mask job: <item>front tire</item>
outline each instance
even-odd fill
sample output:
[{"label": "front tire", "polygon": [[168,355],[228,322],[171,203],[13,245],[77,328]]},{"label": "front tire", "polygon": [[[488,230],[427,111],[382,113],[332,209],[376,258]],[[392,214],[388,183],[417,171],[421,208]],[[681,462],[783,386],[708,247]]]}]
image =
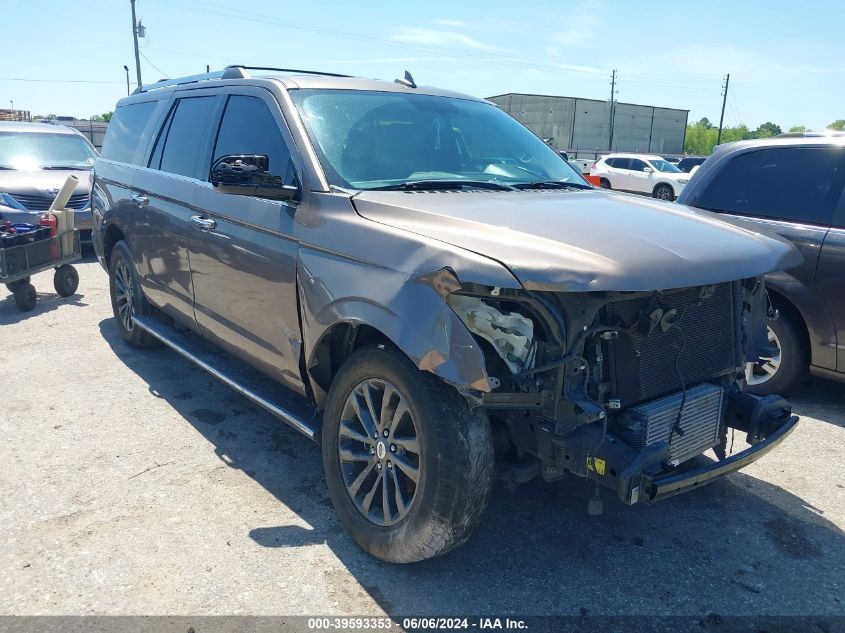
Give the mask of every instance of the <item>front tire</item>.
[{"label": "front tire", "polygon": [[157,345],[158,341],[135,325],[134,318],[136,314],[144,315],[149,314],[149,307],[140,289],[136,272],[128,246],[125,241],[121,240],[114,246],[109,263],[109,284],[112,306],[118,331],[122,339],[132,347],[147,347]]},{"label": "front tire", "polygon": [[398,352],[380,347],[360,350],[343,364],[328,394],[322,433],[322,452],[329,493],[342,523],[362,549],[382,560],[398,563],[414,562],[441,555],[463,543],[478,525],[488,502],[493,470],[493,451],[489,420],[480,409],[471,409],[465,399],[430,373],[420,371]]},{"label": "front tire", "polygon": [[661,184],[654,188],[653,197],[662,200],[669,201],[673,201],[675,198],[674,191],[670,185],[665,184]]},{"label": "front tire", "polygon": [[31,311],[35,308],[37,301],[37,295],[35,287],[29,282],[16,286],[14,293],[14,298],[17,308],[22,312],[27,312]]},{"label": "front tire", "polygon": [[807,349],[803,342],[799,327],[792,316],[782,311],[778,318],[768,323],[769,343],[778,350],[772,357],[764,358],[758,363],[747,363],[746,370],[747,391],[757,395],[786,394],[806,373],[809,363]]}]

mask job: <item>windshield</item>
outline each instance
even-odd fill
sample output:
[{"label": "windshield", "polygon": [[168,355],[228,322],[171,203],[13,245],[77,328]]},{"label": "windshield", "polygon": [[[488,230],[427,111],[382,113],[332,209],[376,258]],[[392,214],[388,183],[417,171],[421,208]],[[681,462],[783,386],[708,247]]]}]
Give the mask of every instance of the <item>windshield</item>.
[{"label": "windshield", "polygon": [[0,132],[0,168],[17,170],[62,169],[83,169],[90,168],[96,157],[95,150],[84,138],[75,134],[67,134],[12,132]]},{"label": "windshield", "polygon": [[662,159],[656,160],[649,160],[650,164],[658,171],[663,172],[676,173],[680,173],[683,171],[675,165],[667,161]]},{"label": "windshield", "polygon": [[490,104],[468,100],[427,95],[349,90],[299,89],[291,93],[331,184],[345,188],[364,189],[388,188],[413,182],[458,181],[499,184],[504,187],[532,183],[569,183],[578,187],[586,186],[586,182],[557,152],[507,114]]}]

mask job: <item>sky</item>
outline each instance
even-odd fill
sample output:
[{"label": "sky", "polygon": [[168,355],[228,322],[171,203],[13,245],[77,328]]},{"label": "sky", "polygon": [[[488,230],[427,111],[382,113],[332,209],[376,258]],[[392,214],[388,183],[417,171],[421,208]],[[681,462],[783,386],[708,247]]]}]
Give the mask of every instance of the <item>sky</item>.
[{"label": "sky", "polygon": [[[221,68],[230,63],[312,69],[386,79],[401,77],[407,68],[420,85],[432,85],[484,97],[513,92],[609,99],[611,70],[618,70],[617,101],[690,110],[690,122],[705,117],[718,124],[725,74],[731,73],[724,125],[746,124],[753,129],[768,120],[787,128],[799,124],[815,130],[845,116],[845,4],[839,0],[818,0],[812,3],[742,1],[656,1],[568,0],[523,2],[492,0],[361,1],[205,0],[137,0],[137,14],[147,31],[140,44],[143,83]],[[129,0],[0,0],[3,29],[0,44],[0,108],[16,107],[37,114],[88,116],[113,110],[115,102],[126,94],[126,64],[134,89],[135,71]]]}]

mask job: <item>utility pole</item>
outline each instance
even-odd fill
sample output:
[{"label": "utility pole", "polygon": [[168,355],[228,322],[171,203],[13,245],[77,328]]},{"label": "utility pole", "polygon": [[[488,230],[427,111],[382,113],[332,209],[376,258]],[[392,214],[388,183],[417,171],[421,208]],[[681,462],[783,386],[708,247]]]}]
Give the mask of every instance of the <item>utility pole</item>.
[{"label": "utility pole", "polygon": [[610,95],[609,112],[609,136],[608,151],[612,151],[613,132],[614,114],[615,85],[617,71],[614,69],[612,72],[611,91]]},{"label": "utility pole", "polygon": [[134,46],[134,50],[136,65],[137,84],[139,89],[142,86],[141,71],[139,50],[138,41],[138,28],[136,18],[135,4],[136,0],[130,0],[132,19],[132,27]]},{"label": "utility pole", "polygon": [[722,94],[723,100],[721,111],[720,120],[716,145],[720,144],[723,125],[724,115],[729,83],[730,76],[729,72],[726,76]]}]

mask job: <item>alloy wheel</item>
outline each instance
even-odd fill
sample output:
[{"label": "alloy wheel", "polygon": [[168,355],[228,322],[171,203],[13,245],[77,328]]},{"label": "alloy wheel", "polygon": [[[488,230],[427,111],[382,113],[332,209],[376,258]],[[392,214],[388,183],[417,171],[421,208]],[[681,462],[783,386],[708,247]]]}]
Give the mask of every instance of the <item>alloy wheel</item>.
[{"label": "alloy wheel", "polygon": [[656,198],[663,200],[672,200],[672,193],[670,187],[663,187],[659,187],[656,192]]},{"label": "alloy wheel", "polygon": [[747,385],[760,385],[772,379],[779,369],[781,364],[782,356],[782,350],[779,339],[773,330],[767,327],[769,345],[775,348],[776,352],[772,355],[768,357],[761,357],[759,363],[746,363],[745,374]]},{"label": "alloy wheel", "polygon": [[361,514],[376,525],[391,526],[402,520],[413,507],[421,472],[420,442],[415,422],[406,401],[395,386],[382,379],[370,378],[359,383],[347,397],[339,426],[338,446],[341,474],[348,494]]},{"label": "alloy wheel", "polygon": [[132,332],[134,328],[134,297],[132,279],[131,273],[126,262],[122,259],[116,263],[115,269],[114,282],[115,303],[118,317],[122,325],[127,332]]}]

